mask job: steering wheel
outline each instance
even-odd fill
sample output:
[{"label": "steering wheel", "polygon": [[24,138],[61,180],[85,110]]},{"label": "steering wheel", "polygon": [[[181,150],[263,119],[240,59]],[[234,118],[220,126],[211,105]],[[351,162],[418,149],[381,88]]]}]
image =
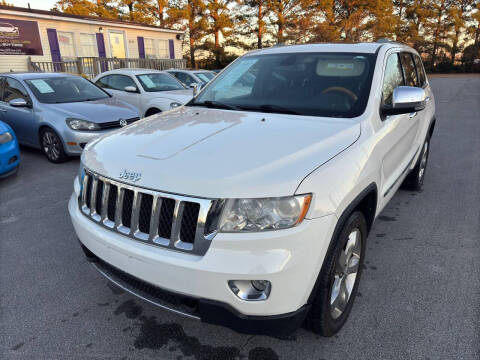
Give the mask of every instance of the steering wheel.
[{"label": "steering wheel", "polygon": [[355,103],[358,99],[358,97],[350,90],[344,87],[336,86],[332,86],[322,91],[321,94],[325,94],[332,91],[341,92],[346,94],[352,98]]}]

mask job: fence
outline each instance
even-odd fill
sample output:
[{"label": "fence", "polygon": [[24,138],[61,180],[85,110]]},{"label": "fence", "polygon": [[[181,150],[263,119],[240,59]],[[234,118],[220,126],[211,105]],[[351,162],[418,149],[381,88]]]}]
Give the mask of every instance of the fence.
[{"label": "fence", "polygon": [[153,59],[131,58],[108,58],[86,57],[80,57],[73,60],[66,60],[58,62],[49,61],[33,61],[28,56],[27,61],[29,71],[44,72],[65,72],[84,76],[91,79],[100,73],[110,70],[122,68],[142,68],[159,70],[163,70],[171,68],[177,68],[182,69],[186,67],[186,61],[183,59]]}]

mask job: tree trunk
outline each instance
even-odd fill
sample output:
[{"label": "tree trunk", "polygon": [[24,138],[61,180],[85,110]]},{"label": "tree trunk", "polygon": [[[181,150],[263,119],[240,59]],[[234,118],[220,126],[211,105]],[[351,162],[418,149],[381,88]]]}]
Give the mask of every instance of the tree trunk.
[{"label": "tree trunk", "polygon": [[262,11],[263,13],[263,8],[261,0],[258,3],[258,33],[257,35],[258,39],[257,45],[260,50],[262,47],[263,26],[263,21],[262,17],[263,17]]},{"label": "tree trunk", "polygon": [[162,0],[157,0],[158,10],[158,15],[160,26],[163,27],[164,25],[164,4]]},{"label": "tree trunk", "polygon": [[218,49],[220,47],[219,42],[219,30],[215,30],[214,34],[215,38],[215,48]]}]

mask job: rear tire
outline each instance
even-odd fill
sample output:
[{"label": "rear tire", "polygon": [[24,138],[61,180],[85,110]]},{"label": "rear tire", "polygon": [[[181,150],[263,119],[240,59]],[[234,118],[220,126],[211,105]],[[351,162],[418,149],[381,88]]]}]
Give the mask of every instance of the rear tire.
[{"label": "rear tire", "polygon": [[319,283],[309,312],[306,319],[306,326],[314,332],[323,336],[332,336],[340,330],[347,320],[357,293],[366,248],[367,226],[364,215],[359,211],[354,211],[343,225],[341,230],[336,238],[332,239],[333,243],[327,254],[319,276]]},{"label": "rear tire", "polygon": [[428,162],[429,153],[430,147],[430,135],[428,135],[421,149],[421,152],[416,165],[407,176],[402,184],[402,188],[409,190],[418,191],[422,189],[424,182],[425,174]]},{"label": "rear tire", "polygon": [[49,128],[43,128],[40,133],[40,142],[41,148],[44,154],[50,162],[55,163],[61,163],[65,162],[68,158],[64,150],[63,144],[60,138],[55,131]]}]

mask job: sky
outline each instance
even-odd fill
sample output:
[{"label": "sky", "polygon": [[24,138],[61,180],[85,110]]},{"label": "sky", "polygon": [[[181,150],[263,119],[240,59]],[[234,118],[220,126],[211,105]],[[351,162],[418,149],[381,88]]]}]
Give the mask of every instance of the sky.
[{"label": "sky", "polygon": [[58,1],[56,0],[17,0],[11,1],[13,0],[7,0],[7,3],[11,3],[19,7],[28,7],[28,3],[30,3],[30,7],[36,9],[49,10],[54,7],[54,4]]}]

